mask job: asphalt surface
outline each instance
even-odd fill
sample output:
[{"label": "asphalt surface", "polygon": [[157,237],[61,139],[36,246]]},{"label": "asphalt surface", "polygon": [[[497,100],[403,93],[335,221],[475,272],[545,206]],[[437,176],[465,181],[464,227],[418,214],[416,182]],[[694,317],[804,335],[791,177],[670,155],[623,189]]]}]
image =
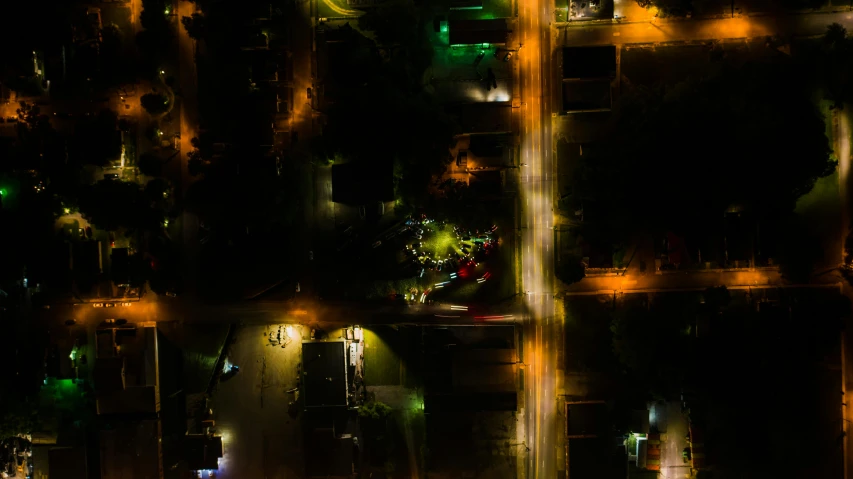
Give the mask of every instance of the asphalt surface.
[{"label": "asphalt surface", "polygon": [[823,34],[829,24],[838,22],[849,30],[853,29],[853,12],[822,13],[774,16],[666,21],[605,24],[596,25],[577,23],[564,24],[559,27],[559,45],[570,46],[680,42],[748,38],[757,38],[767,36],[810,36]]},{"label": "asphalt surface", "polygon": [[237,374],[220,381],[213,396],[212,406],[217,429],[223,438],[223,458],[216,476],[222,479],[255,478],[278,479],[302,476],[302,432],[298,420],[288,414],[288,404],[296,399],[296,393],[291,391],[298,386],[298,365],[301,361],[301,340],[298,336],[287,342],[285,347],[271,346],[265,333],[276,333],[277,327],[256,325],[240,328],[231,348],[227,363],[240,366]]},{"label": "asphalt surface", "polygon": [[[188,171],[188,155],[192,150],[191,139],[198,136],[199,126],[198,99],[197,95],[198,81],[196,58],[196,42],[189,35],[178,19],[176,26],[178,30],[178,82],[181,90],[180,113],[180,186],[176,188],[183,199],[192,181]],[[196,265],[199,246],[198,238],[199,220],[194,213],[184,209],[180,218],[183,267],[184,273],[183,277],[184,287],[189,290],[194,290]],[[177,19],[192,15],[197,7],[195,2],[181,1],[177,3]]]},{"label": "asphalt surface", "polygon": [[540,0],[529,0],[519,4],[519,32],[520,90],[522,106],[521,141],[522,166],[520,176],[522,242],[521,247],[522,269],[522,288],[525,293],[525,303],[528,313],[524,322],[525,385],[524,416],[526,450],[527,454],[526,477],[549,479],[557,477],[557,390],[558,348],[561,341],[561,328],[555,316],[553,202],[555,176],[551,118],[552,104],[551,37],[550,18],[552,11],[551,6]]}]

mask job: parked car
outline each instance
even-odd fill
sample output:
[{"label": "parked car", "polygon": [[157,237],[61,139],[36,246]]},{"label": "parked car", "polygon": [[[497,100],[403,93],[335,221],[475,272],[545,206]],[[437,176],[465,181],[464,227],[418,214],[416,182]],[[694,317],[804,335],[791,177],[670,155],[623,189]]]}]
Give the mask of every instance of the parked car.
[{"label": "parked car", "polygon": [[177,296],[178,295],[174,292],[172,291],[168,291],[165,293],[167,297],[169,297],[173,298]]},{"label": "parked car", "polygon": [[366,210],[365,206],[361,206],[358,208],[359,216],[362,220],[363,219],[366,217]]},{"label": "parked car", "polygon": [[104,174],[104,178],[107,179],[115,180],[119,179],[119,174],[115,173],[107,173],[109,174]]},{"label": "parked car", "polygon": [[104,303],[93,303],[93,307],[98,308],[104,307]]},{"label": "parked car", "polygon": [[512,56],[513,54],[513,52],[512,51],[508,51],[504,57],[503,60],[504,62],[508,62]]},{"label": "parked car", "polygon": [[105,302],[104,307],[108,308],[112,308],[116,306],[116,305],[117,304],[109,302],[111,303],[106,303]]},{"label": "parked car", "polygon": [[380,216],[385,214],[385,206],[383,202],[378,202],[377,207],[377,211]]},{"label": "parked car", "polygon": [[372,248],[376,248],[380,246],[383,243],[380,241],[376,241],[376,242],[372,244]]}]

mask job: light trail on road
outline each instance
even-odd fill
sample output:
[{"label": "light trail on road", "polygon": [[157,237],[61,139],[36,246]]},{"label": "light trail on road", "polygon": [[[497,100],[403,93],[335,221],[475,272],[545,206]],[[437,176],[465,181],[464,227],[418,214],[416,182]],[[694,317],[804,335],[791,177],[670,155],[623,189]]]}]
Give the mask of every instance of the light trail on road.
[{"label": "light trail on road", "polygon": [[549,479],[556,477],[557,418],[556,411],[558,344],[561,329],[555,316],[553,264],[553,164],[550,104],[550,79],[551,35],[548,6],[541,0],[526,0],[519,5],[520,51],[520,89],[522,105],[521,140],[522,163],[527,165],[521,171],[522,279],[528,318],[524,321],[525,341],[525,440],[528,450],[526,477]]}]

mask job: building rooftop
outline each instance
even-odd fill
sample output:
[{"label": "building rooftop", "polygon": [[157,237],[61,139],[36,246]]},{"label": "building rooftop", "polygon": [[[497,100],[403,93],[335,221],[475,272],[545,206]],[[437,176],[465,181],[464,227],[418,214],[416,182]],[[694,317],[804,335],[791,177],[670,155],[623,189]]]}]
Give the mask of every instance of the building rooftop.
[{"label": "building rooftop", "polygon": [[100,477],[105,478],[136,479],[161,479],[163,474],[161,440],[162,434],[160,420],[150,420],[118,422],[110,424],[100,431]]},{"label": "building rooftop", "polygon": [[48,452],[48,461],[49,475],[50,479],[88,479],[87,462],[87,456],[85,447],[51,447]]},{"label": "building rooftop", "polygon": [[98,414],[111,414],[156,413],[160,410],[157,331],[156,326],[99,329],[96,336],[97,352],[94,370],[94,384]]},{"label": "building rooftop", "polygon": [[218,436],[211,436],[200,434],[189,434],[184,439],[184,457],[190,470],[196,471],[201,470],[214,470],[218,469],[218,459],[223,457],[222,437]]},{"label": "building rooftop", "polygon": [[617,438],[603,437],[601,438],[591,438],[569,439],[567,448],[568,452],[569,476],[573,479],[623,479],[628,476],[627,453],[623,444],[617,444]]},{"label": "building rooftop", "polygon": [[616,71],[616,47],[612,45],[604,46],[568,47],[563,47],[563,79],[611,79],[615,77]]},{"label": "building rooftop", "polygon": [[449,41],[450,45],[494,44],[502,44],[506,43],[508,32],[506,19],[467,20],[454,20],[450,19],[449,24]]},{"label": "building rooftop", "polygon": [[302,352],[304,400],[306,408],[323,407],[347,407],[348,401],[346,371],[347,365],[346,360],[345,341],[304,341]]}]

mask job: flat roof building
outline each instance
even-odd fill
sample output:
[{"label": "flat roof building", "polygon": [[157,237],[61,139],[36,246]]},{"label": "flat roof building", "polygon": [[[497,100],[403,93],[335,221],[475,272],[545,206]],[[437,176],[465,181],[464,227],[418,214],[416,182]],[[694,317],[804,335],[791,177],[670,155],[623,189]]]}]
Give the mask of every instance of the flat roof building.
[{"label": "flat roof building", "polygon": [[188,434],[184,439],[184,459],[186,460],[188,469],[193,471],[208,470],[218,470],[219,458],[223,457],[222,437],[204,434]]},{"label": "flat roof building", "polygon": [[571,47],[564,47],[562,53],[563,60],[562,71],[563,82],[562,89],[562,111],[567,112],[591,112],[610,111],[612,107],[612,95],[611,82],[617,75],[616,49],[613,44],[603,46]]},{"label": "flat roof building", "polygon": [[161,479],[163,475],[161,440],[162,432],[159,418],[149,420],[131,421],[125,422],[121,421],[110,423],[101,430],[99,435],[101,477],[105,479]]},{"label": "flat roof building", "polygon": [[613,44],[603,46],[564,47],[562,52],[563,62],[562,68],[563,72],[562,79],[600,79],[605,78],[610,79],[615,78],[616,72],[616,48]]},{"label": "flat roof building", "polygon": [[343,339],[334,341],[303,341],[302,351],[304,402],[306,408],[331,407],[348,407],[346,343]]},{"label": "flat roof building", "polygon": [[505,19],[467,20],[453,20],[451,19],[448,24],[449,28],[449,45],[497,44],[495,45],[501,45],[506,43],[509,32]]},{"label": "flat roof building", "polygon": [[154,414],[160,411],[157,329],[152,325],[140,328],[132,327],[99,329],[96,334],[97,355],[94,368],[94,383],[97,411],[98,415],[119,414]]}]

